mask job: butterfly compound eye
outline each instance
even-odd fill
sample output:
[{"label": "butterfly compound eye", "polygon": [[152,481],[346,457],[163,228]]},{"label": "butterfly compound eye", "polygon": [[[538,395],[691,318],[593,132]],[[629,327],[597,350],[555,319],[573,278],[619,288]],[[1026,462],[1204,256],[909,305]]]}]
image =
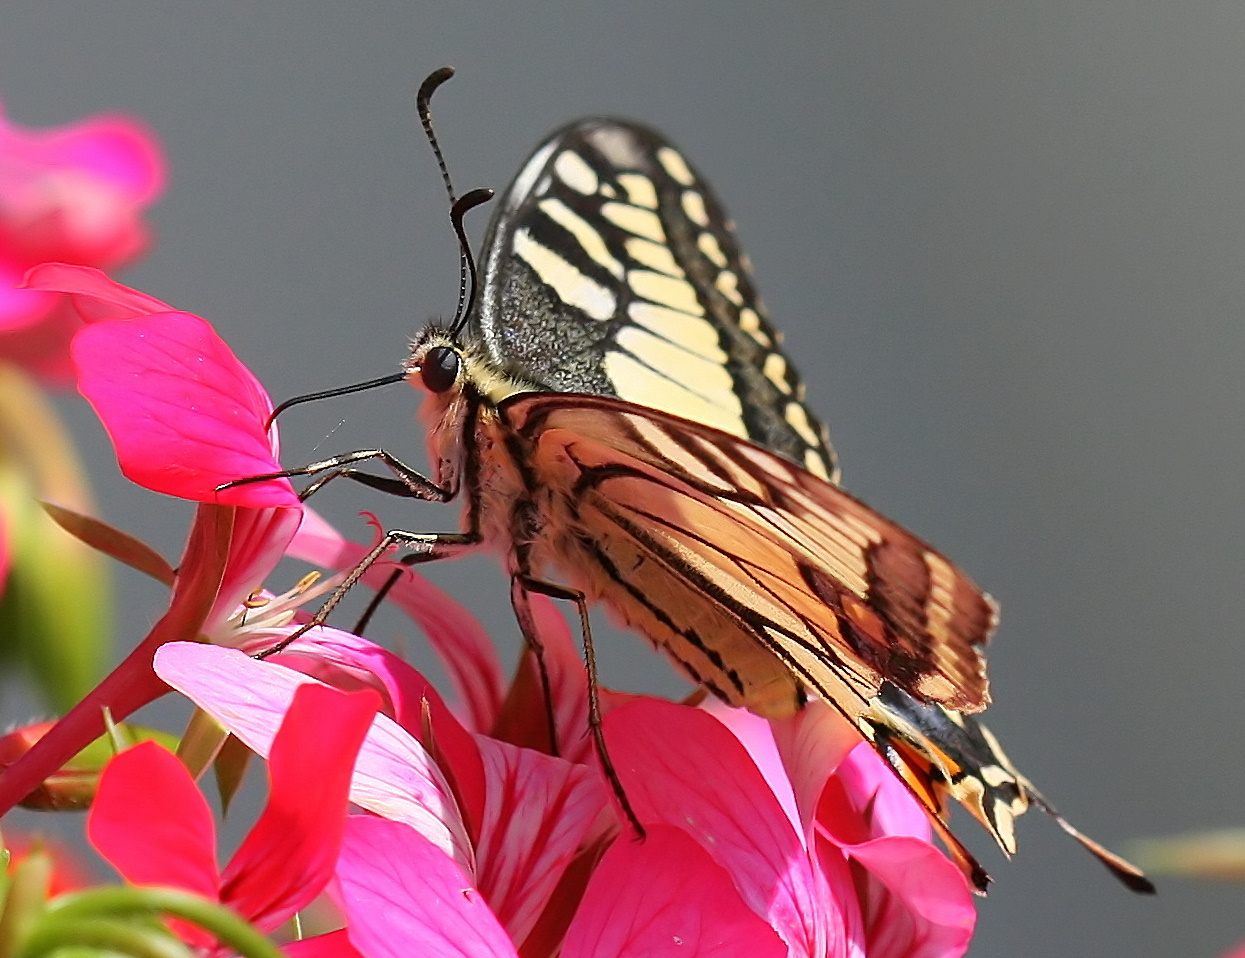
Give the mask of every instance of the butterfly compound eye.
[{"label": "butterfly compound eye", "polygon": [[421,366],[420,373],[424,385],[431,393],[442,393],[453,387],[457,378],[460,362],[457,352],[448,346],[437,346],[428,351]]}]

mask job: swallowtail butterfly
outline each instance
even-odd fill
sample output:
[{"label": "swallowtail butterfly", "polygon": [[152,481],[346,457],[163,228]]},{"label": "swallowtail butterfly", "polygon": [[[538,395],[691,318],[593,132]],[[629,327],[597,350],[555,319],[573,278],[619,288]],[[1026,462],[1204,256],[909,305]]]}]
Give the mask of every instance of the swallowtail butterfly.
[{"label": "swallowtail butterfly", "polygon": [[[989,830],[1005,853],[1014,851],[1014,819],[1032,804],[1045,809],[1134,891],[1154,890],[1137,869],[1072,829],[1010,764],[989,732],[972,716],[990,703],[982,650],[996,624],[996,605],[939,552],[839,488],[835,453],[759,300],[729,219],[705,181],[675,147],[650,129],[617,119],[589,118],[559,129],[535,150],[502,197],[485,238],[479,295],[460,324],[428,327],[412,344],[403,377],[422,392],[434,476],[425,479],[379,449],[349,454],[290,473],[345,475],[398,494],[432,500],[465,499],[464,531],[451,534],[392,533],[371,555],[402,543],[412,564],[488,547],[500,552],[511,579],[514,609],[528,640],[538,643],[528,599],[536,592],[578,602],[587,629],[586,603],[602,602],[714,695],[767,717],[790,716],[812,696],[830,702],[874,746],[925,809],[948,848],[980,891],[989,877],[946,827],[948,797],[959,802]],[[368,458],[381,460],[398,478],[361,474],[353,465]]]}]

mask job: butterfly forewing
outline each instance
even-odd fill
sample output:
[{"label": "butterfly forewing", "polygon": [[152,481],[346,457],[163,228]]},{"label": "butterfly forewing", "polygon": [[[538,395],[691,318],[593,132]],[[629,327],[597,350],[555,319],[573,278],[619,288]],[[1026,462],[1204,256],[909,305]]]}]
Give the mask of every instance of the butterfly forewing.
[{"label": "butterfly forewing", "polygon": [[803,387],[765,316],[729,221],[713,193],[680,153],[649,129],[615,120],[587,118],[557,132],[533,154],[505,194],[486,238],[481,301],[470,325],[496,363],[513,376],[546,390],[609,396],[690,419],[757,442],[825,478],[834,475],[834,458],[820,423],[803,402]]}]

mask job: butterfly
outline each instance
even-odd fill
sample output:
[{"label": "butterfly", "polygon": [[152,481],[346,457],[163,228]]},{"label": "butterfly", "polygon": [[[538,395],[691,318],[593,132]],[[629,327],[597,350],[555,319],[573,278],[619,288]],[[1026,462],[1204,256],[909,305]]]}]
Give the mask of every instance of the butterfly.
[{"label": "butterfly", "polygon": [[[382,450],[362,450],[305,468],[306,474],[345,475],[392,493],[438,501],[464,497],[464,528],[454,533],[391,532],[369,558],[401,543],[408,565],[489,547],[502,555],[517,619],[531,646],[540,648],[530,596],[542,594],[577,603],[587,644],[589,604],[600,603],[650,641],[697,683],[728,703],[774,719],[793,715],[812,697],[832,704],[869,741],[916,798],[975,887],[984,891],[989,876],[946,827],[948,797],[968,807],[1008,854],[1015,850],[1013,820],[1032,803],[1047,810],[1134,890],[1153,890],[1140,871],[1073,830],[1013,767],[974,716],[990,703],[983,650],[997,622],[996,605],[968,577],[928,544],[842,490],[828,433],[805,403],[805,388],[766,315],[728,217],[705,181],[673,145],[643,125],[591,117],[557,130],[534,151],[500,199],[483,244],[479,294],[459,323],[429,326],[413,342],[401,376],[421,391],[433,476],[424,478]],[[395,477],[369,475],[354,464],[379,459]]]}]

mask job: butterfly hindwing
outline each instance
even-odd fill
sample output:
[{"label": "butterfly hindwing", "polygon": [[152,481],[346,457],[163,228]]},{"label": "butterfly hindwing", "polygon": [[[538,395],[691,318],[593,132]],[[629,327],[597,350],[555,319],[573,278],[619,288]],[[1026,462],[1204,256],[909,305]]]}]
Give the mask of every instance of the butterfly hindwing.
[{"label": "butterfly hindwing", "polygon": [[624,530],[639,552],[670,570],[686,592],[707,594],[734,617],[753,642],[768,649],[811,689],[834,701],[834,689],[845,680],[858,700],[867,701],[888,681],[922,698],[968,712],[984,709],[988,696],[982,649],[995,624],[995,607],[968,578],[929,546],[836,487],[755,444],[690,421],[601,397],[541,393],[513,396],[500,410],[510,427],[526,440],[537,485],[571,503],[574,538],[604,540]]}]

